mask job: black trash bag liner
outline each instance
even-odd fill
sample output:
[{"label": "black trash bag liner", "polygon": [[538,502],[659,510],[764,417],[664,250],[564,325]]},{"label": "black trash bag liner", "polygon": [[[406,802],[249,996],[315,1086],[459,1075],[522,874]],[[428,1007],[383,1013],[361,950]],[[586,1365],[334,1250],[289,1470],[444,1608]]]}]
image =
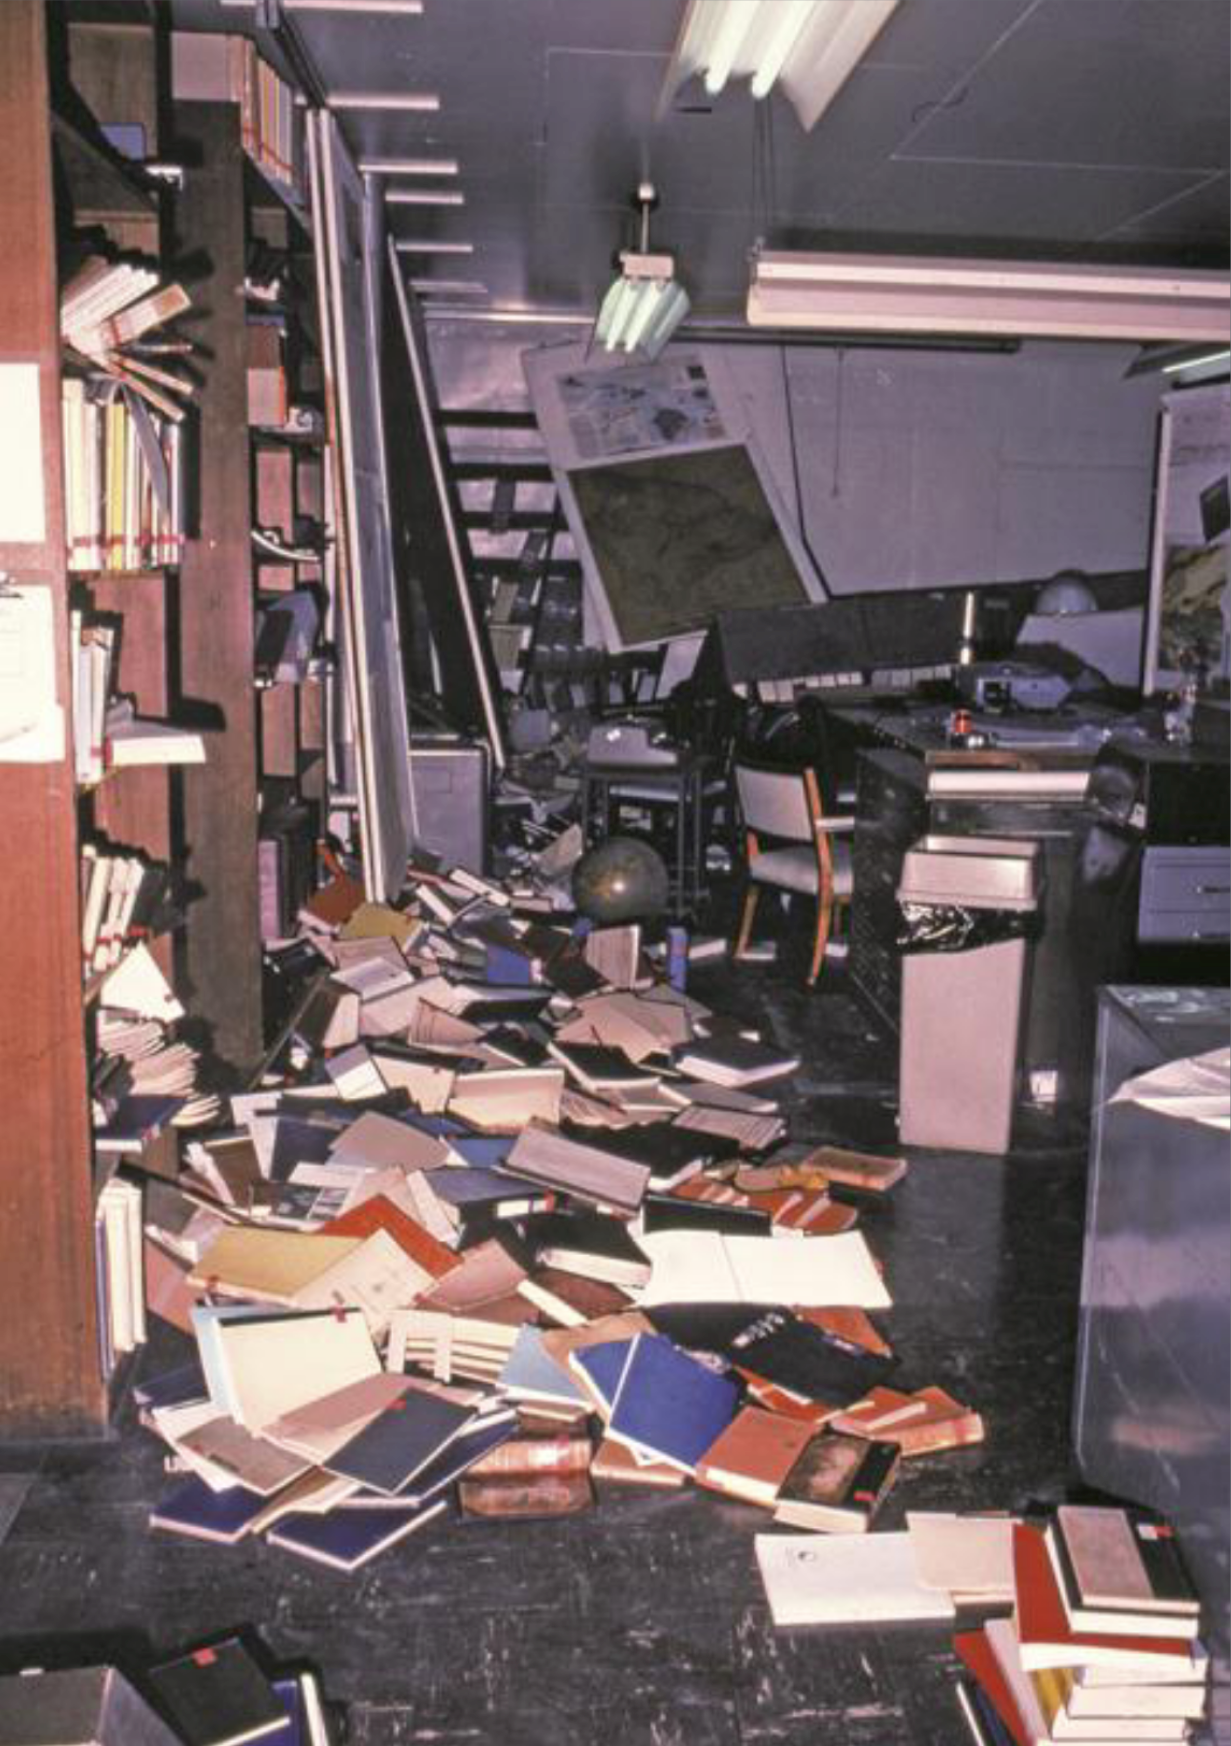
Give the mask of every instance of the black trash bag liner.
[{"label": "black trash bag liner", "polygon": [[925,903],[905,900],[899,902],[900,922],[896,945],[900,951],[918,953],[961,952],[1016,939],[1036,939],[1041,931],[1041,919],[1038,910],[1016,910],[993,908],[971,908],[956,904]]}]

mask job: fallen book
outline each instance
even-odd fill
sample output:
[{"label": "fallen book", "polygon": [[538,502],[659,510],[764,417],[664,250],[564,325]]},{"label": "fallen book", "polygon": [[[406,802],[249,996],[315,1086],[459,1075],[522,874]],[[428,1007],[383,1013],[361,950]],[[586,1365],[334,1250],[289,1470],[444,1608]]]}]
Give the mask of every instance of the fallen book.
[{"label": "fallen book", "polygon": [[901,1456],[893,1444],[868,1442],[823,1429],[809,1439],[780,1487],[775,1504],[775,1519],[783,1524],[824,1533],[865,1533],[896,1477]]},{"label": "fallen book", "polygon": [[437,1497],[425,1504],[407,1503],[390,1507],[387,1503],[370,1508],[340,1508],[323,1516],[309,1513],[287,1516],[269,1531],[266,1542],[314,1562],[350,1573],[448,1511],[448,1497]]},{"label": "fallen book", "polygon": [[755,1406],[743,1406],[697,1463],[695,1474],[698,1484],[754,1504],[771,1505],[811,1436],[811,1427],[802,1420],[787,1418]]},{"label": "fallen book", "polygon": [[755,1537],[755,1551],[774,1623],[780,1626],[920,1620],[950,1620],[955,1612],[950,1598],[919,1583],[908,1533],[874,1533],[863,1537],[808,1534],[760,1534]]},{"label": "fallen book", "polygon": [[1138,1507],[1060,1505],[1048,1530],[1066,1609],[1074,1627],[1093,1630],[1137,1629],[1141,1634],[1156,1634],[1149,1621],[1157,1621],[1157,1634],[1192,1636],[1201,1601],[1184,1566],[1171,1524],[1155,1513]]},{"label": "fallen book", "polygon": [[650,1175],[649,1166],[633,1163],[598,1148],[571,1139],[559,1131],[534,1122],[520,1132],[510,1151],[504,1169],[550,1188],[560,1190],[601,1208],[606,1207],[631,1214],[640,1206]]},{"label": "fallen book", "polygon": [[277,1733],[286,1727],[286,1714],[273,1692],[271,1683],[241,1640],[235,1637],[199,1648],[148,1670],[146,1679],[152,1694],[188,1746],[236,1746]]},{"label": "fallen book", "polygon": [[800,1057],[773,1048],[763,1043],[740,1036],[727,1036],[720,1039],[712,1037],[696,1041],[677,1050],[674,1057],[674,1065],[680,1071],[729,1087],[739,1088],[798,1071]]},{"label": "fallen book", "polygon": [[7,1746],[184,1746],[184,1736],[172,1730],[118,1669],[109,1665],[59,1670],[40,1670],[0,1677],[0,1741]]}]

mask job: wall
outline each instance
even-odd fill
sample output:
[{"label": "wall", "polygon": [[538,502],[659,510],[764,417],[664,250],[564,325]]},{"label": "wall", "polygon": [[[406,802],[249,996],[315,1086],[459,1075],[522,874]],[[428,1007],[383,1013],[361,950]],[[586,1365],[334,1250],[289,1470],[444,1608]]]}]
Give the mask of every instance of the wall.
[{"label": "wall", "polygon": [[[786,503],[801,505],[804,533],[832,592],[1040,578],[1068,566],[1107,571],[1146,568],[1156,419],[1162,377],[1123,378],[1135,347],[1072,343],[1028,344],[1015,354],[836,349],[820,346],[733,345],[722,348],[750,410],[754,430]],[[438,322],[429,327],[442,403],[451,406],[526,407],[519,354],[529,346],[582,337],[578,330]]]}]

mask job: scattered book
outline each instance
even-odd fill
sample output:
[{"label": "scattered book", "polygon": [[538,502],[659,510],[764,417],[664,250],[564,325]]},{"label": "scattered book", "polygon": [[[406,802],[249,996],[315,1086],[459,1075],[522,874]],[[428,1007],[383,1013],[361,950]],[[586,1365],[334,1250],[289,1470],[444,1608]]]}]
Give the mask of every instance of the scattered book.
[{"label": "scattered book", "polygon": [[756,1556],[774,1623],[779,1626],[900,1621],[950,1620],[955,1612],[949,1597],[920,1584],[907,1532],[853,1536],[760,1534],[754,1538]]},{"label": "scattered book", "polygon": [[285,1728],[286,1716],[271,1688],[271,1683],[240,1638],[233,1637],[198,1649],[149,1669],[147,1680],[152,1693],[188,1746],[238,1746],[270,1736]]},{"label": "scattered book", "polygon": [[786,1475],[775,1501],[775,1519],[790,1526],[826,1533],[866,1533],[896,1476],[901,1455],[894,1444],[863,1441],[824,1428],[806,1443],[790,1472]]}]

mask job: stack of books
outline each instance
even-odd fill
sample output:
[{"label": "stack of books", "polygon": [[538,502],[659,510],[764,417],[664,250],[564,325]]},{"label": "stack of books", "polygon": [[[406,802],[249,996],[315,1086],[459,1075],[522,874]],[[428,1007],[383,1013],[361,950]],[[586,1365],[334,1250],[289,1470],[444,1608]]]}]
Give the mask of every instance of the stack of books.
[{"label": "stack of books", "polygon": [[959,1691],[972,1738],[986,1746],[1038,1746],[1051,1741],[1084,1741],[1089,1746],[1126,1746],[1130,1742],[1185,1741],[1207,1710],[1208,1658],[1199,1640],[1200,1605],[1167,1520],[1131,1505],[1062,1504],[1044,1524],[1016,1523],[1011,1528],[1012,1616],[990,1619],[981,1629],[959,1634],[954,1645],[971,1679]]}]

